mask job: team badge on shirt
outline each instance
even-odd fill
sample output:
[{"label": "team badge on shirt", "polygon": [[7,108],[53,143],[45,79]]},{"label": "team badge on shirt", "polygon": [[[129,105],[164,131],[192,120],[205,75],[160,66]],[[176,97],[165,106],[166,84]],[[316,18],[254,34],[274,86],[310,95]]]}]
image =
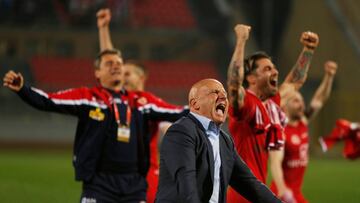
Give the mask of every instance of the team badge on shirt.
[{"label": "team badge on shirt", "polygon": [[91,110],[89,113],[89,117],[95,120],[99,121],[103,121],[105,117],[105,115],[102,111],[101,113],[101,109],[99,108],[94,109],[96,110]]},{"label": "team badge on shirt", "polygon": [[295,145],[299,145],[301,141],[298,135],[294,134],[291,136],[291,143]]}]

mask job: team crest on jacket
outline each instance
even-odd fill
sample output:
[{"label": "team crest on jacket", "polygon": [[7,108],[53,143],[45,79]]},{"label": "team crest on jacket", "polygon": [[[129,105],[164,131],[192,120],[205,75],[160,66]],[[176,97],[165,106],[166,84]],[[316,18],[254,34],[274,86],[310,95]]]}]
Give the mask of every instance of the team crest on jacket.
[{"label": "team crest on jacket", "polygon": [[105,117],[105,115],[102,111],[101,113],[101,109],[99,108],[97,108],[93,110],[90,110],[89,115],[89,117],[95,120],[99,121],[103,121]]},{"label": "team crest on jacket", "polygon": [[148,102],[146,98],[145,97],[141,97],[137,100],[138,104],[143,105],[147,104]]}]

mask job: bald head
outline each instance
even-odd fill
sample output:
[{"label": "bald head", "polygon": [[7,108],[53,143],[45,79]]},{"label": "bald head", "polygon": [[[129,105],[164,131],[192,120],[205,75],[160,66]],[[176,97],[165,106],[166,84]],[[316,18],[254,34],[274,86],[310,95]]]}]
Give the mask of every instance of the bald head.
[{"label": "bald head", "polygon": [[189,105],[190,105],[190,101],[195,98],[198,93],[198,92],[202,87],[206,87],[205,88],[212,83],[216,83],[222,86],[222,84],[218,81],[214,79],[208,78],[209,79],[204,79],[197,82],[192,86],[189,93],[188,98]]},{"label": "bald head", "polygon": [[218,81],[214,79],[204,79],[194,84],[190,90],[188,99],[189,101],[190,111],[206,117],[215,122],[216,123],[220,124],[224,122],[226,118],[228,108],[228,104],[227,95],[225,90],[222,84]]},{"label": "bald head", "polygon": [[300,92],[296,91],[294,91],[290,93],[285,97],[285,104],[283,107],[284,110],[287,116],[290,120],[291,121],[295,121],[299,120],[304,116],[305,106],[303,98]]}]

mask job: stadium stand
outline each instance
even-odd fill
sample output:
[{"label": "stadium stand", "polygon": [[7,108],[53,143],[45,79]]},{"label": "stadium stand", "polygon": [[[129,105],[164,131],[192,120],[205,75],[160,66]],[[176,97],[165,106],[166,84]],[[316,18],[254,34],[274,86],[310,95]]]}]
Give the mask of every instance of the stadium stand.
[{"label": "stadium stand", "polygon": [[130,25],[134,27],[147,27],[158,28],[165,27],[170,28],[189,29],[195,27],[195,22],[193,17],[188,7],[186,0],[178,0],[174,1],[162,0],[157,0],[155,4],[153,0],[135,0],[130,2]]},{"label": "stadium stand", "polygon": [[[147,89],[170,101],[179,102],[186,102],[187,95],[187,91],[195,81],[205,78],[219,78],[219,76],[214,65],[210,62],[198,61],[145,61],[144,63],[148,70],[150,76],[147,82]],[[93,60],[85,58],[71,58],[36,56],[31,59],[30,65],[36,86],[45,90],[51,91],[73,87],[95,85],[93,69]]]}]

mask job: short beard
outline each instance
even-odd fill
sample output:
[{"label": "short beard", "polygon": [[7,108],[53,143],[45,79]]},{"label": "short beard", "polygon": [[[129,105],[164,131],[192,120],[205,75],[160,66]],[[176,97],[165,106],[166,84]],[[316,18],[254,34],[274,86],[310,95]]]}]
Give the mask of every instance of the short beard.
[{"label": "short beard", "polygon": [[272,97],[276,95],[278,91],[276,90],[277,91],[273,91],[267,88],[266,89],[264,88],[265,91],[263,91],[264,94],[260,96],[260,98],[263,102],[264,101],[267,99]]}]

